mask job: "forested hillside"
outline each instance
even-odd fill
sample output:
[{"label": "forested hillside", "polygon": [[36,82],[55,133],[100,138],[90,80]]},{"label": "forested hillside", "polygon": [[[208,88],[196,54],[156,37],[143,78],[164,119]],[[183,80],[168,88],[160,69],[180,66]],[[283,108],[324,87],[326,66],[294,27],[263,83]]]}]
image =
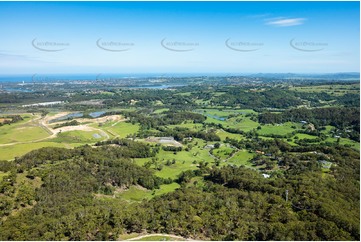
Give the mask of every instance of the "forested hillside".
[{"label": "forested hillside", "polygon": [[291,163],[292,157],[288,157],[288,168],[284,173],[267,180],[259,172],[243,167],[224,166],[222,168],[203,166],[193,172],[182,173],[176,180],[182,188],[173,192],[138,203],[130,203],[114,198],[113,194],[132,185],[138,185],[150,190],[174,181],[155,176],[151,170],[138,166],[131,159],[135,157],[152,157],[160,150],[155,147],[128,140],[120,140],[101,144],[94,148],[86,146],[71,150],[55,148],[45,148],[31,152],[13,162],[1,161],[0,170],[9,174],[1,180],[1,211],[0,240],[116,240],[120,234],[143,231],[175,234],[195,239],[220,240],[359,240],[359,154],[354,150],[340,146],[322,150],[336,163],[328,174],[324,174],[320,165],[315,161]]}]

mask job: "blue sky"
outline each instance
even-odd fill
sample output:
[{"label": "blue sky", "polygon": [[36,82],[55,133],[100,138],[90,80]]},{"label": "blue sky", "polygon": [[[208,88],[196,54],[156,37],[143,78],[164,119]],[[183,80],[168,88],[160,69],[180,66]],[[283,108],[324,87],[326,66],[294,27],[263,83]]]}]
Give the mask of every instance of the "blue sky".
[{"label": "blue sky", "polygon": [[360,29],[359,2],[0,2],[0,74],[57,73],[250,73],[267,72],[272,73],[287,72],[310,73],[359,71],[360,61]]}]

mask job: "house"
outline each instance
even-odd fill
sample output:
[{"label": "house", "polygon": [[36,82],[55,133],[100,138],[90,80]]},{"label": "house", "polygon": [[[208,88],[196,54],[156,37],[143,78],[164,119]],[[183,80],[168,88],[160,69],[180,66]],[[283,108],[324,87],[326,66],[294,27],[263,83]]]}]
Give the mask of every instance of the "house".
[{"label": "house", "polygon": [[324,160],[319,160],[318,162],[321,164],[322,168],[329,169],[331,168],[332,162],[331,162]]},{"label": "house", "polygon": [[164,141],[162,142],[167,141],[174,141],[174,138],[172,137],[159,137],[159,141],[161,142]]},{"label": "house", "polygon": [[270,178],[270,175],[268,174],[262,173],[264,174],[262,174],[264,178]]},{"label": "house", "polygon": [[203,147],[206,149],[213,149],[214,147],[214,145],[212,144],[210,144]]}]

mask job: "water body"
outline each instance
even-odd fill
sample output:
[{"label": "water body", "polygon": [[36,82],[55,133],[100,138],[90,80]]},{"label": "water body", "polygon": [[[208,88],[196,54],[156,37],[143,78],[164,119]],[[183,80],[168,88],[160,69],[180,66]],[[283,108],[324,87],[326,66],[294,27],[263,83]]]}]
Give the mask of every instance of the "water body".
[{"label": "water body", "polygon": [[105,111],[98,111],[90,113],[89,112],[89,116],[93,117],[91,118],[96,118],[101,116],[102,115],[106,113]]},{"label": "water body", "polygon": [[103,136],[98,135],[100,134],[95,133],[94,135],[93,133],[93,137],[97,139],[101,138]]},{"label": "water body", "polygon": [[7,91],[8,92],[18,92],[29,93],[34,92],[33,90],[21,88],[4,88],[3,90]]},{"label": "water body", "polygon": [[131,88],[133,89],[138,88],[153,89],[165,89],[175,87],[181,87],[186,85],[156,85],[152,86],[148,85],[137,85],[135,86],[129,86],[126,88]]},{"label": "water body", "polygon": [[68,114],[64,116],[51,120],[49,123],[52,123],[66,120],[70,119],[83,117],[83,113],[79,112],[78,113],[74,113]]},{"label": "water body", "polygon": [[203,114],[206,115],[206,116],[220,121],[224,121],[228,118],[224,117],[220,117],[215,115],[207,114]]},{"label": "water body", "polygon": [[166,73],[168,74],[160,73],[134,73],[112,74],[105,74],[100,73],[86,74],[50,74],[32,73],[34,74],[14,75],[0,75],[0,83],[16,83],[16,82],[20,83],[47,82],[64,81],[87,80],[92,81],[104,79],[117,79],[128,78],[126,79],[132,78],[136,79],[137,78],[165,78],[176,77],[174,78],[183,77],[190,77],[199,76],[212,75],[213,74],[195,73]]}]

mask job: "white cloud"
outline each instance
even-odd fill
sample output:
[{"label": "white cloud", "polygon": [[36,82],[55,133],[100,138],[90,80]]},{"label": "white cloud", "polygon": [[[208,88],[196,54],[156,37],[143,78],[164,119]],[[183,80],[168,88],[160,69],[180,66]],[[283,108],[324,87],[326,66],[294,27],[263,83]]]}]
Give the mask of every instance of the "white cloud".
[{"label": "white cloud", "polygon": [[271,25],[281,27],[286,27],[291,26],[302,25],[306,19],[304,18],[274,18],[266,21],[267,26],[268,25]]}]

